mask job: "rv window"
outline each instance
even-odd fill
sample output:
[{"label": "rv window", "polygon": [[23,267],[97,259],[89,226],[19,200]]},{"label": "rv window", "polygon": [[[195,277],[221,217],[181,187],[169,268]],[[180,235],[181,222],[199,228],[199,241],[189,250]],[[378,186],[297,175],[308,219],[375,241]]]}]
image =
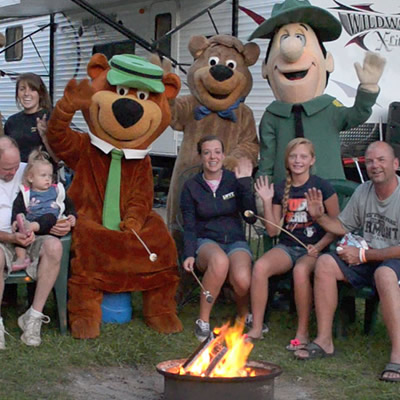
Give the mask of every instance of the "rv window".
[{"label": "rv window", "polygon": [[[165,13],[156,15],[155,20],[155,40],[158,40],[168,32],[172,29],[172,18],[170,13]],[[167,55],[171,55],[171,36],[167,37],[158,43],[157,48]]]},{"label": "rv window", "polygon": [[[16,61],[20,61],[23,56],[23,41],[20,42],[6,50],[5,55],[5,59],[7,62]],[[8,27],[6,30],[6,47],[19,40],[23,38],[23,27],[21,24],[20,26]]]},{"label": "rv window", "polygon": [[95,45],[92,50],[92,54],[99,53],[103,54],[107,57],[108,61],[112,56],[120,54],[135,54],[135,42],[128,40],[118,41]]}]

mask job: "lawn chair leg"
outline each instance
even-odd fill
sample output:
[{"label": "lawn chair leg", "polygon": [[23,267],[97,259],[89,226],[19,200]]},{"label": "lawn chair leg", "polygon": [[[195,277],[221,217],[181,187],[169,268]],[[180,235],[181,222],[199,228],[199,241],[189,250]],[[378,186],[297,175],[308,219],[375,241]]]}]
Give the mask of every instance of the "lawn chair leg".
[{"label": "lawn chair leg", "polygon": [[339,337],[347,337],[347,326],[355,321],[356,312],[355,311],[355,298],[353,294],[354,290],[343,285],[344,284],[339,283],[338,288],[338,303],[334,318],[333,329],[333,335],[338,338]]},{"label": "lawn chair leg", "polygon": [[60,271],[54,286],[54,290],[57,306],[60,333],[64,336],[67,332],[67,300],[68,294],[67,286],[69,274],[69,260],[70,256],[71,236],[69,235],[62,238],[61,241],[63,246],[63,250],[62,257],[60,265]]},{"label": "lawn chair leg", "polygon": [[373,335],[376,324],[378,312],[379,298],[376,294],[374,296],[370,298],[366,298],[365,302],[365,306],[364,329],[364,333],[367,335]]}]

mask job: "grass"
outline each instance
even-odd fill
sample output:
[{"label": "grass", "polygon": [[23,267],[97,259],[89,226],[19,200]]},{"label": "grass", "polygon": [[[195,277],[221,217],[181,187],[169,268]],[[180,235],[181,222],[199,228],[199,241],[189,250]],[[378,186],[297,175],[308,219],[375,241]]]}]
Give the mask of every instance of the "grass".
[{"label": "grass", "polygon": [[[7,336],[7,349],[0,352],[0,400],[51,399],[70,399],[65,389],[68,384],[68,372],[72,370],[103,366],[125,366],[129,367],[143,365],[153,369],[157,363],[165,360],[186,357],[191,354],[198,344],[193,334],[193,323],[198,311],[197,302],[185,305],[179,314],[185,328],[182,333],[173,335],[161,335],[147,328],[143,322],[141,311],[141,296],[137,292],[133,296],[134,319],[131,323],[122,325],[108,324],[103,326],[101,336],[94,340],[76,340],[69,336],[61,336],[58,331],[55,306],[51,300],[45,312],[52,317],[52,322],[42,328],[43,344],[38,348],[31,348],[24,345],[19,339],[20,332],[16,324],[17,317],[24,309],[5,308],[2,313],[7,329],[14,339]],[[314,399],[350,399],[354,400],[393,399],[400,398],[400,385],[384,383],[378,380],[378,375],[388,360],[390,345],[383,323],[379,320],[375,335],[371,337],[363,337],[361,323],[355,323],[350,327],[348,338],[335,341],[337,356],[330,359],[308,362],[295,361],[292,354],[283,348],[293,337],[296,318],[287,312],[274,311],[271,315],[269,332],[263,341],[257,342],[251,354],[252,360],[263,360],[278,364],[283,368],[286,381],[299,382],[303,388],[310,389]],[[229,317],[234,315],[234,306],[219,301],[213,313],[212,326],[220,325]],[[315,322],[312,322],[312,333],[315,333]],[[24,303],[23,298],[19,298],[19,303]]]}]

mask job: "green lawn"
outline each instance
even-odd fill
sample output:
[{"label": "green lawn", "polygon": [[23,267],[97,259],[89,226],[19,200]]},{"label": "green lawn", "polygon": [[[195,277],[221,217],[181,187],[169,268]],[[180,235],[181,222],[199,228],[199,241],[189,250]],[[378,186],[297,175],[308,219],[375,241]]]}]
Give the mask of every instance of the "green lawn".
[{"label": "green lawn", "polygon": [[[76,340],[69,336],[59,336],[54,304],[51,300],[45,312],[51,316],[53,322],[43,327],[43,344],[38,348],[28,348],[19,339],[20,332],[16,322],[18,314],[23,311],[23,306],[18,310],[6,308],[2,312],[6,328],[14,338],[7,337],[7,349],[0,352],[1,373],[0,378],[0,399],[69,399],[59,386],[69,383],[65,381],[66,372],[72,369],[99,366],[141,365],[154,366],[161,361],[189,356],[198,344],[193,334],[193,325],[199,307],[196,302],[187,304],[179,313],[185,328],[183,333],[172,335],[160,335],[149,329],[143,323],[141,312],[141,295],[135,294],[133,298],[135,316],[131,324],[103,326],[100,338],[93,340]],[[318,399],[350,399],[354,400],[393,399],[400,399],[400,385],[383,383],[378,380],[378,375],[388,360],[390,346],[384,326],[379,320],[376,334],[371,337],[363,337],[361,323],[357,322],[349,328],[349,338],[336,341],[337,356],[331,359],[309,362],[295,361],[291,353],[285,350],[285,346],[293,337],[296,317],[284,311],[275,311],[271,313],[270,330],[263,341],[257,343],[251,354],[251,359],[268,361],[279,365],[283,368],[286,379],[301,382],[302,387],[312,389],[313,396]],[[213,313],[212,326],[220,325],[234,315],[234,306],[219,301]],[[311,330],[315,334],[315,322]],[[20,297],[19,302],[24,304],[24,299]]]}]

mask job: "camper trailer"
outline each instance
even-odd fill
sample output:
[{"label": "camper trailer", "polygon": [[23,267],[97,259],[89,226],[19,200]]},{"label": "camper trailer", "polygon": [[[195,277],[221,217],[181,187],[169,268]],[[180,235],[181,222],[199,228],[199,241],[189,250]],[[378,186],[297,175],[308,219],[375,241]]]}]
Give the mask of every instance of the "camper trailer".
[{"label": "camper trailer", "polygon": [[[18,74],[29,71],[40,74],[49,88],[54,103],[60,98],[67,83],[71,78],[82,79],[86,77],[86,64],[94,52],[102,52],[109,57],[121,53],[132,53],[148,58],[150,51],[157,51],[171,59],[183,83],[181,94],[187,94],[186,71],[192,60],[187,47],[191,35],[233,34],[245,41],[257,25],[246,9],[266,18],[270,15],[273,5],[281,0],[201,0],[107,0],[1,0],[0,5],[0,30],[7,38],[5,49],[0,50],[0,85],[1,89],[0,108],[4,119],[18,110],[15,101],[15,79]],[[353,155],[362,151],[355,146],[360,142],[366,143],[384,136],[389,106],[398,96],[400,85],[395,75],[395,61],[399,59],[399,17],[394,0],[372,1],[368,7],[356,6],[349,0],[310,0],[314,4],[329,10],[340,19],[344,28],[340,39],[325,46],[335,57],[335,70],[331,75],[326,92],[335,96],[347,106],[353,103],[358,81],[352,63],[363,59],[366,50],[378,51],[389,60],[382,81],[380,96],[369,121],[357,131],[342,133],[343,151]],[[273,95],[267,83],[261,76],[261,66],[267,45],[266,40],[256,40],[261,49],[260,61],[252,67],[254,82],[253,90],[245,101],[253,110],[258,125],[265,108],[273,99]],[[152,155],[173,158],[177,155],[182,133],[169,129],[153,144]],[[72,121],[75,129],[87,130],[83,117],[79,112]]]},{"label": "camper trailer", "polygon": [[[176,70],[183,82],[181,94],[189,93],[185,83],[185,73],[192,60],[187,48],[189,39],[193,35],[235,34],[233,25],[238,24],[233,15],[234,7],[232,1],[207,1],[195,2],[191,0],[145,1],[90,1],[95,13],[100,12],[106,19],[101,19],[85,9],[75,5],[72,1],[64,1],[60,12],[48,13],[53,10],[49,3],[48,7],[33,9],[30,5],[41,1],[30,2],[22,0],[19,5],[0,7],[0,15],[4,16],[6,11],[11,16],[0,21],[0,30],[6,37],[6,47],[20,39],[26,38],[0,54],[1,88],[0,109],[5,119],[18,110],[15,101],[15,79],[18,74],[29,71],[40,75],[48,86],[54,103],[62,96],[64,88],[71,78],[82,79],[86,77],[86,66],[93,53],[100,52],[110,57],[115,54],[130,53],[145,57],[150,54],[147,44],[151,45],[168,32],[182,24],[187,24],[175,33],[156,44],[153,50],[160,50],[174,62],[179,64]],[[170,127],[153,145],[152,155],[175,157],[178,151],[182,132],[173,132]],[[76,129],[87,130],[83,117],[79,112],[73,121]],[[254,21],[247,17],[247,26],[242,35],[245,39],[256,25]],[[114,25],[118,25],[132,32],[138,40],[133,40],[117,30]],[[259,119],[264,107],[261,96],[259,100],[253,102],[258,107]],[[267,85],[263,83],[263,90],[259,94],[265,98],[265,91],[272,97]],[[254,71],[254,76],[259,76],[260,84],[262,80],[259,69]],[[47,15],[35,16],[31,14],[47,11]],[[24,17],[18,17],[18,13],[31,15]]]}]

